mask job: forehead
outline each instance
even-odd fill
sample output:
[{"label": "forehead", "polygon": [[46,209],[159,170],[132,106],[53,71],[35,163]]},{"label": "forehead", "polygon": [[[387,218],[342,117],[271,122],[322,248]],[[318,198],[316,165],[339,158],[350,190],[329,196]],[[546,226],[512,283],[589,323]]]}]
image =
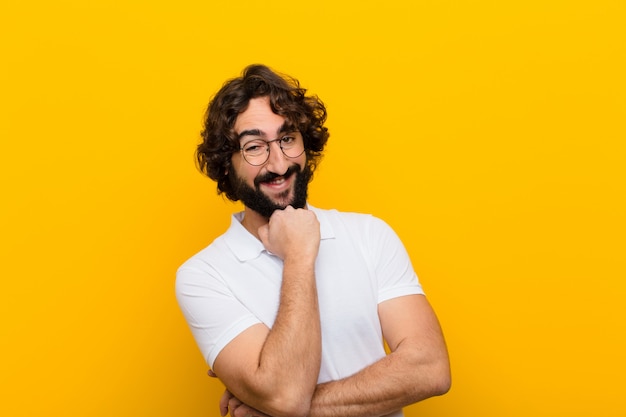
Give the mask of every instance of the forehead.
[{"label": "forehead", "polygon": [[272,111],[268,97],[259,97],[251,99],[246,109],[238,115],[233,127],[236,134],[238,135],[247,130],[256,130],[263,135],[271,135],[279,133],[284,124],[286,119],[282,116],[276,114]]}]

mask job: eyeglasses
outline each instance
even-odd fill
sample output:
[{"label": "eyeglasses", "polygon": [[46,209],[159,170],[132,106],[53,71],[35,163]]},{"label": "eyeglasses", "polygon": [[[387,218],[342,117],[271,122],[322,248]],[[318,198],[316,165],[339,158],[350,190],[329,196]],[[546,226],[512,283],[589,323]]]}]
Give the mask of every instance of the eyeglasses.
[{"label": "eyeglasses", "polygon": [[304,145],[302,136],[297,132],[292,132],[279,138],[267,141],[260,139],[255,139],[247,142],[240,148],[243,158],[250,164],[254,166],[259,166],[265,164],[269,158],[270,150],[270,144],[277,141],[284,155],[289,158],[296,158],[304,153]]}]

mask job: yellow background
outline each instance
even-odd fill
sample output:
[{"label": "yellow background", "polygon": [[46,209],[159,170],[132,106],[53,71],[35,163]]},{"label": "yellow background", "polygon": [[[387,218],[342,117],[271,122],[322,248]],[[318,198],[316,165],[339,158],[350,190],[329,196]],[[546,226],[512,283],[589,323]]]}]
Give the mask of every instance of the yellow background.
[{"label": "yellow background", "polygon": [[222,385],[206,376],[206,367],[174,300],[173,284],[176,267],[227,228],[230,213],[240,208],[216,196],[214,183],[197,173],[193,158],[205,105],[226,78],[237,76],[246,64],[261,62],[294,76],[328,105],[331,140],[311,189],[310,200],[315,206],[373,213],[387,220],[403,239],[445,330],[454,369],[451,393],[408,408],[407,416],[626,416],[625,234],[626,8],[624,1],[371,1],[265,2],[259,1],[5,1],[0,7],[0,118],[1,243],[0,416],[215,416]]}]

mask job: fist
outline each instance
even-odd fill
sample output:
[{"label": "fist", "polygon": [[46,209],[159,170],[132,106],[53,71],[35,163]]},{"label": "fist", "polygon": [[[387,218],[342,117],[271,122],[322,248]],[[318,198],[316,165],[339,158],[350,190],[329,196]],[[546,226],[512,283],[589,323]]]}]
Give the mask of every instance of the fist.
[{"label": "fist", "polygon": [[285,260],[291,257],[299,257],[305,260],[310,260],[314,262],[318,253],[320,241],[320,226],[316,216],[312,211],[304,209],[296,209],[289,206],[282,210],[275,210],[271,217],[268,224],[261,227],[258,229],[259,236],[266,250]]}]

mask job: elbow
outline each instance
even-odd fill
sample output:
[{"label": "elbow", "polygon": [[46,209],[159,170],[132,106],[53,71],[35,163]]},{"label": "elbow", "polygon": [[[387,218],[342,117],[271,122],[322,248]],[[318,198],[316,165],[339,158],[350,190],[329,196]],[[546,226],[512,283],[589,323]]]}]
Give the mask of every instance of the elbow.
[{"label": "elbow", "polygon": [[446,375],[442,375],[437,378],[433,381],[432,388],[432,396],[440,396],[446,394],[450,390],[451,386],[451,377],[449,371]]},{"label": "elbow", "polygon": [[431,361],[431,362],[418,367],[419,371],[413,373],[413,379],[411,397],[414,402],[418,402],[429,398],[446,394],[451,389],[451,375],[449,361],[447,357],[441,357]]},{"label": "elbow", "polygon": [[450,390],[451,386],[451,375],[450,368],[448,360],[442,360],[435,368],[432,374],[430,390],[431,396],[440,396],[446,394]]},{"label": "elbow", "polygon": [[305,399],[301,397],[299,398],[275,398],[269,406],[271,410],[269,414],[275,417],[306,417],[309,415],[311,402],[310,398]]},{"label": "elbow", "polygon": [[284,417],[306,417],[309,415],[310,409],[309,405],[301,404],[293,404],[293,405],[290,410],[287,410],[284,415]]},{"label": "elbow", "polygon": [[281,389],[275,390],[266,402],[267,409],[266,413],[274,417],[307,417],[309,414],[315,385],[310,389],[304,389],[291,384],[284,384]]}]

